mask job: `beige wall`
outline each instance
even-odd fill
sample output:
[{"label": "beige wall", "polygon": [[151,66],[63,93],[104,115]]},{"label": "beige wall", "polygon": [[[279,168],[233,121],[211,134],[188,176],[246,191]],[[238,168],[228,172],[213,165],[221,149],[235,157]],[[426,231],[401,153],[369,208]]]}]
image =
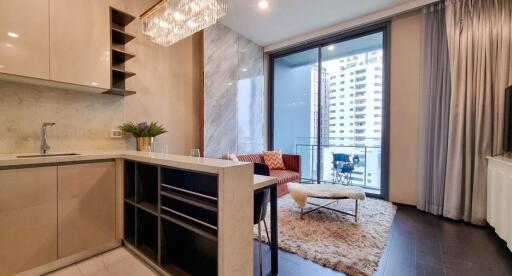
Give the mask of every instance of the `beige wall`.
[{"label": "beige wall", "polygon": [[[0,82],[0,134],[0,153],[19,153],[38,152],[40,139],[39,129],[43,121],[52,121],[58,124],[49,130],[49,141],[53,151],[93,150],[135,148],[134,139],[110,139],[110,130],[115,128],[125,120],[141,121],[146,120],[155,120],[164,125],[170,132],[155,139],[158,143],[167,144],[170,153],[188,154],[191,148],[200,148],[202,144],[202,32],[168,47],[163,47],[153,43],[141,33],[139,18],[129,25],[129,31],[137,36],[126,49],[137,54],[135,58],[128,62],[127,69],[138,74],[128,81],[128,89],[137,91],[136,95],[125,97],[102,95],[18,83]],[[138,17],[142,12],[153,4],[157,0],[109,0],[111,4]]]},{"label": "beige wall", "polygon": [[115,128],[123,121],[123,98],[117,96],[96,94],[25,84],[0,81],[0,153],[30,153],[39,152],[40,144],[40,128],[43,122],[55,122],[56,125],[48,129],[48,137],[51,151],[98,150],[102,149],[107,150],[124,149],[124,143],[122,139],[110,139],[110,130]]},{"label": "beige wall", "polygon": [[[127,69],[138,74],[127,81],[127,89],[138,91],[136,95],[125,98],[125,116],[126,120],[140,121],[145,120],[153,120],[163,124],[170,132],[157,138],[155,142],[168,145],[169,152],[179,154],[190,154],[190,149],[202,147],[202,98],[203,93],[202,80],[203,53],[202,46],[202,32],[168,47],[159,46],[142,34],[140,21],[138,18],[129,25],[128,31],[137,35],[136,39],[128,44],[127,49],[135,53],[136,57],[127,63]],[[137,16],[153,5],[156,0],[131,0],[125,2],[125,10]],[[127,146],[134,148],[135,144],[131,139]]]},{"label": "beige wall", "polygon": [[420,30],[421,18],[419,12],[412,12],[398,17],[392,21],[391,36],[390,111],[390,164],[389,187],[389,200],[393,202],[416,205],[416,180],[418,137],[418,124],[420,61]]}]

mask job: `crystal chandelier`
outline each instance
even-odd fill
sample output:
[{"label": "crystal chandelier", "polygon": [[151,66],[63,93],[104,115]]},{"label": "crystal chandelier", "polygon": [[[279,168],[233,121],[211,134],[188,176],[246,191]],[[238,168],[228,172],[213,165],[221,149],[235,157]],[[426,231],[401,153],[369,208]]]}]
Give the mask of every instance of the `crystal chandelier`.
[{"label": "crystal chandelier", "polygon": [[227,10],[227,0],[164,0],[159,2],[141,15],[142,27],[143,33],[149,36],[153,42],[164,46],[168,46],[178,41],[212,25],[220,18],[226,14]]}]

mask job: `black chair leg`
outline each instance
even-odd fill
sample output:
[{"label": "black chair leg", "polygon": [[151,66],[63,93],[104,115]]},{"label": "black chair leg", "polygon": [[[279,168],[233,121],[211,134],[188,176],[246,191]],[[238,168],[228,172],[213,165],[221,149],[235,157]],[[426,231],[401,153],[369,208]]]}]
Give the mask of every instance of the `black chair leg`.
[{"label": "black chair leg", "polygon": [[263,274],[262,270],[263,268],[263,262],[262,257],[263,259],[262,249],[261,232],[261,223],[258,223],[258,236],[259,254],[259,264],[260,276],[264,275]]},{"label": "black chair leg", "polygon": [[266,220],[263,220],[264,227],[266,232],[267,238],[268,243],[270,244],[271,240],[270,242],[270,238],[268,230],[266,223]]}]

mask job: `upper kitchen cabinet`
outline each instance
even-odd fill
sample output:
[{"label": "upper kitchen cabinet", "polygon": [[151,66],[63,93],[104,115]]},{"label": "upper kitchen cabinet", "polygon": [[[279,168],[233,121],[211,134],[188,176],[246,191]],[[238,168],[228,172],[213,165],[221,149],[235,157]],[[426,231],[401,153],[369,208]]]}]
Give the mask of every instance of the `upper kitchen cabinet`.
[{"label": "upper kitchen cabinet", "polygon": [[[110,16],[109,1],[99,0],[50,0],[50,80],[109,89],[111,85],[110,80]],[[6,2],[19,2],[17,1],[2,1]]]},{"label": "upper kitchen cabinet", "polygon": [[0,1],[0,73],[6,73],[44,79],[49,79],[49,19],[48,0],[18,0],[14,1]]}]

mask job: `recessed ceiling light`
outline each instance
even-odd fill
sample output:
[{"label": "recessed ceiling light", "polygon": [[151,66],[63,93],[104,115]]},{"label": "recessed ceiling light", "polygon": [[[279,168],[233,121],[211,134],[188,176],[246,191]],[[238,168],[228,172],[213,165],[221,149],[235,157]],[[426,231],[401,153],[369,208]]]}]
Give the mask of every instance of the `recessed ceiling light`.
[{"label": "recessed ceiling light", "polygon": [[263,10],[265,10],[269,8],[269,4],[266,0],[262,0],[258,2],[258,7]]},{"label": "recessed ceiling light", "polygon": [[20,36],[16,33],[12,32],[8,32],[7,35],[14,38],[18,38]]},{"label": "recessed ceiling light", "polygon": [[332,45],[330,46],[328,46],[328,50],[332,51],[336,48]]}]

